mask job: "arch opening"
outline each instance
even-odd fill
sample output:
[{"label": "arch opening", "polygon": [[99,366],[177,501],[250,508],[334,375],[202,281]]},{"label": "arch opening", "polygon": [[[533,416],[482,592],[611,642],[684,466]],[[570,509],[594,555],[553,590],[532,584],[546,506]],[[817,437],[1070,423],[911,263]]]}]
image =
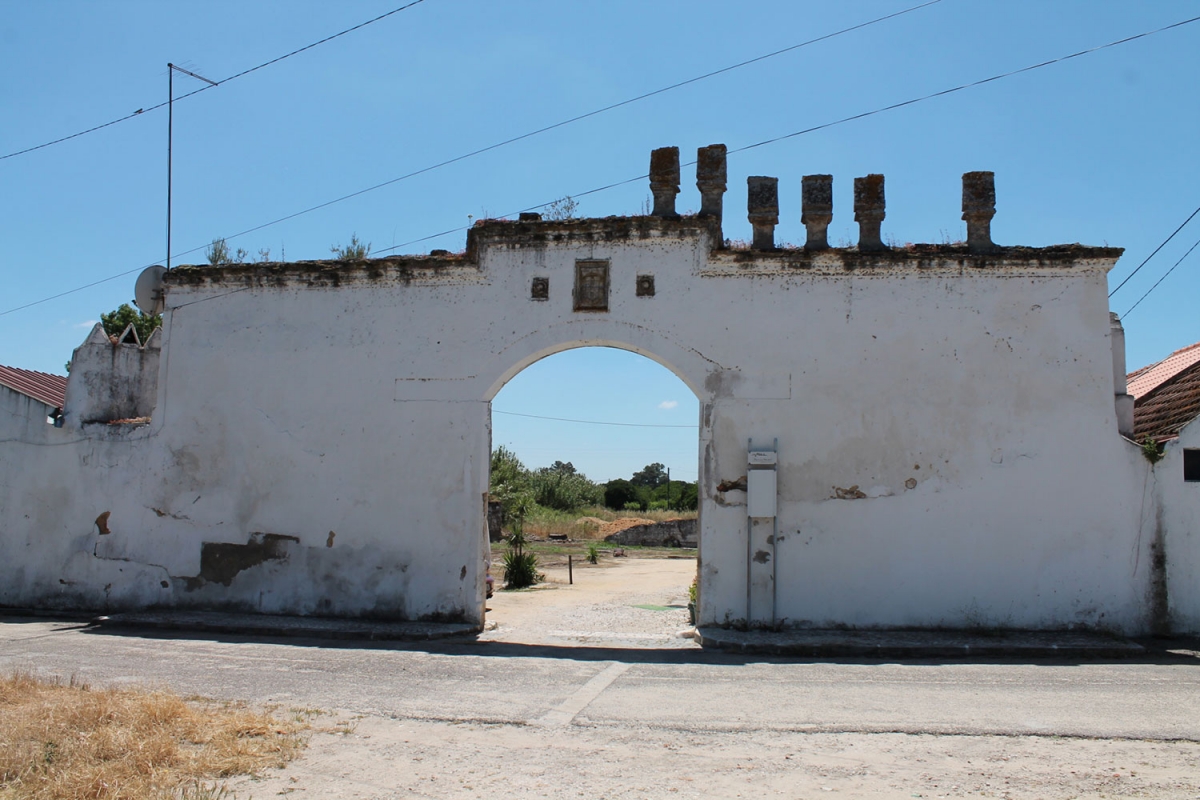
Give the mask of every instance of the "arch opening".
[{"label": "arch opening", "polygon": [[[677,635],[690,624],[689,606],[699,550],[700,397],[678,369],[638,347],[610,341],[577,341],[540,348],[519,359],[489,391],[491,457],[488,463],[490,564],[495,590],[486,607],[492,636],[506,641],[580,643],[650,647],[688,644]],[[527,592],[506,590],[506,567],[525,554],[533,554],[543,579]]]}]

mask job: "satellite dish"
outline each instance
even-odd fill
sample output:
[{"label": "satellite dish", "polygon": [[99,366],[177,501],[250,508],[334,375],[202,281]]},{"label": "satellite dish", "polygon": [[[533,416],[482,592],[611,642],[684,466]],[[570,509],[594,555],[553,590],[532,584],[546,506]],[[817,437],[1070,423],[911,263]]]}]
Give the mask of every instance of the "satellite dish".
[{"label": "satellite dish", "polygon": [[166,271],[164,267],[156,265],[146,268],[139,276],[135,284],[135,302],[142,313],[148,316],[154,316],[163,312],[165,305],[163,282],[163,276]]}]

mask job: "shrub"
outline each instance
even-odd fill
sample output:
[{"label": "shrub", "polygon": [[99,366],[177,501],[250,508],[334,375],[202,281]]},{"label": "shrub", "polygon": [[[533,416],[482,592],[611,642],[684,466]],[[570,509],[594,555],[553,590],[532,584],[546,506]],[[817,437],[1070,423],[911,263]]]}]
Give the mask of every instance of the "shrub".
[{"label": "shrub", "polygon": [[566,220],[573,219],[578,208],[578,202],[569,196],[566,196],[546,205],[542,213],[544,218],[548,220]]},{"label": "shrub", "polygon": [[591,544],[588,548],[586,556],[587,561],[592,564],[597,564],[599,559],[599,547],[595,544]]},{"label": "shrub", "polygon": [[509,549],[504,556],[505,589],[517,589],[526,588],[539,582],[540,576],[537,571],[537,561],[536,554],[523,552],[527,541],[525,535],[519,526],[508,538]]},{"label": "shrub", "polygon": [[364,243],[358,239],[356,232],[352,236],[349,244],[344,246],[338,245],[331,246],[330,250],[338,260],[349,261],[360,261],[366,259],[370,252],[371,243]]},{"label": "shrub", "polygon": [[215,238],[207,248],[205,254],[209,264],[215,266],[227,264],[239,264],[244,263],[248,254],[245,249],[239,248],[232,252],[224,238]]},{"label": "shrub", "polygon": [[520,589],[529,587],[537,583],[539,578],[537,571],[537,559],[534,553],[524,553],[509,549],[504,555],[504,576],[506,589]]}]

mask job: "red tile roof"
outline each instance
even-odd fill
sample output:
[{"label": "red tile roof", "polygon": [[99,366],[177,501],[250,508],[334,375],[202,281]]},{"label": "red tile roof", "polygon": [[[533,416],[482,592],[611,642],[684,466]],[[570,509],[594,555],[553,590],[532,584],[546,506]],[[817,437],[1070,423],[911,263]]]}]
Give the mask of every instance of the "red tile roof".
[{"label": "red tile roof", "polygon": [[67,377],[11,367],[0,366],[0,384],[52,407],[60,408],[64,405],[67,381]]},{"label": "red tile roof", "polygon": [[1176,351],[1163,360],[1127,374],[1127,392],[1136,398],[1140,398],[1183,370],[1200,361],[1200,342]]},{"label": "red tile roof", "polygon": [[1200,342],[1172,353],[1164,360],[1131,373],[1127,376],[1128,392],[1135,397],[1135,419],[1134,438],[1139,441],[1149,438],[1159,441],[1176,437],[1182,428],[1200,415]]}]

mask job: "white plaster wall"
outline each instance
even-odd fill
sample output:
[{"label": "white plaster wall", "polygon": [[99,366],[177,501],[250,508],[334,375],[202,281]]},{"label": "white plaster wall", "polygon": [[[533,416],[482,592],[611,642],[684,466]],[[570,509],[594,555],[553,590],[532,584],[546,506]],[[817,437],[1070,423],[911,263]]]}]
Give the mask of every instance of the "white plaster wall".
[{"label": "white plaster wall", "polygon": [[[1041,263],[1035,253],[974,269],[960,259],[931,257],[850,270],[833,253],[796,264],[796,255],[711,254],[705,227],[685,222],[609,237],[598,220],[540,242],[479,231],[479,265],[450,260],[444,268],[344,270],[336,278],[292,266],[212,272],[213,282],[169,282],[155,421],[147,429],[98,433],[59,449],[3,446],[0,471],[28,464],[6,487],[0,603],[131,607],[157,604],[301,613],[482,619],[490,399],[523,366],[571,346],[617,346],[647,355],[672,369],[701,399],[700,621],[870,626],[1101,627],[1135,633],[1149,626],[1151,582],[1139,453],[1116,433],[1105,277],[1113,258]],[[748,438],[779,441],[779,539],[773,556],[750,561],[751,607],[747,613],[747,531],[743,491],[717,492],[717,484],[743,476]],[[221,582],[205,576],[204,553],[250,542],[256,534],[281,536],[276,553]],[[605,313],[572,311],[575,259],[611,259],[610,309]],[[530,300],[532,278],[550,278],[550,300]],[[635,297],[638,274],[655,275],[655,297]],[[857,485],[869,498],[831,500],[835,488]],[[770,549],[769,530],[759,529],[750,554]],[[112,534],[99,536],[93,520],[107,509]],[[53,480],[71,487],[56,495],[45,490]]]},{"label": "white plaster wall", "polygon": [[[47,428],[54,429],[46,421],[55,408],[13,390],[6,386],[0,385],[0,442],[8,442],[22,440],[41,442],[47,441],[48,433]],[[5,477],[0,473],[0,479]]]},{"label": "white plaster wall", "polygon": [[162,336],[160,328],[155,330],[144,345],[133,343],[119,344],[112,342],[100,323],[96,323],[84,342],[72,353],[64,407],[71,409],[65,420],[66,426],[76,428],[91,422],[148,417],[152,415],[155,399]]},{"label": "white plaster wall", "polygon": [[[904,280],[892,283],[849,277],[806,288],[797,328],[772,355],[781,364],[792,362],[792,400],[716,402],[713,438],[717,480],[743,475],[746,437],[761,443],[779,437],[780,507],[777,564],[754,562],[753,620],[770,622],[770,573],[779,571],[777,620],[793,624],[1051,627],[1082,625],[1135,631],[1145,624],[1147,559],[1135,537],[1139,511],[1130,487],[1140,488],[1138,456],[1115,432],[1106,314],[1084,315],[1083,307],[1103,311],[1104,283],[1096,278]],[[712,574],[726,564],[746,563],[744,509],[705,510],[705,588],[723,598],[704,610],[745,617],[745,582]],[[771,343],[767,320],[787,315],[797,287],[782,283],[754,298],[757,314],[747,338]],[[856,486],[870,498],[837,501],[834,489]],[[743,493],[731,493],[726,502],[744,503]],[[713,542],[724,542],[719,558],[713,558]]]},{"label": "white plaster wall", "polygon": [[1182,429],[1178,438],[1166,446],[1163,459],[1154,466],[1154,480],[1160,500],[1161,515],[1155,520],[1165,548],[1166,584],[1170,624],[1173,632],[1200,634],[1200,482],[1184,482],[1183,477],[1183,450],[1200,448],[1200,426],[1194,421]]}]

